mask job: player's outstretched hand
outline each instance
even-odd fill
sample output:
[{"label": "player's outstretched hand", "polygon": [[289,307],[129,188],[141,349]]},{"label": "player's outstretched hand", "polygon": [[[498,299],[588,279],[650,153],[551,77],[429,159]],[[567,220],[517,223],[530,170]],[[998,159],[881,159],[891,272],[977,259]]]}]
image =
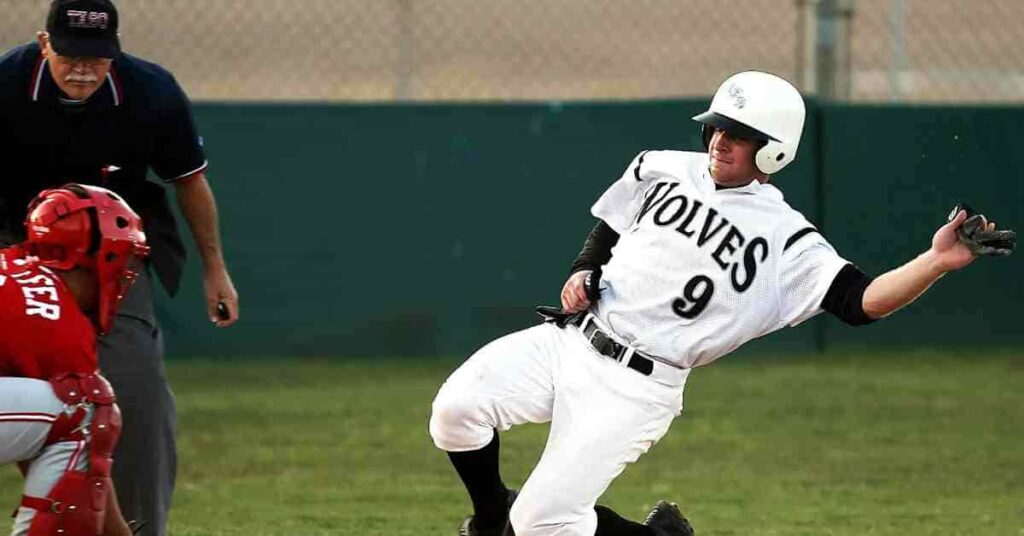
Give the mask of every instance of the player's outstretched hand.
[{"label": "player's outstretched hand", "polygon": [[565,283],[561,292],[561,303],[564,311],[568,313],[575,313],[587,309],[590,305],[590,301],[587,296],[585,288],[585,282],[592,270],[583,270],[574,273],[569,277]]},{"label": "player's outstretched hand", "polygon": [[[1005,235],[1008,241],[1006,248],[990,248],[979,251],[978,244],[972,244],[968,238],[959,236],[964,233],[962,229],[969,216],[966,210],[958,210],[955,216],[935,233],[933,237],[931,251],[939,269],[943,271],[950,271],[962,268],[969,264],[980,254],[992,255],[999,254],[1005,255],[1012,251],[1013,231],[996,231],[995,223],[987,221],[984,216],[974,215],[968,225],[972,228],[970,233],[974,236],[981,234],[988,236]],[[993,249],[992,253],[987,253],[988,249]]]}]

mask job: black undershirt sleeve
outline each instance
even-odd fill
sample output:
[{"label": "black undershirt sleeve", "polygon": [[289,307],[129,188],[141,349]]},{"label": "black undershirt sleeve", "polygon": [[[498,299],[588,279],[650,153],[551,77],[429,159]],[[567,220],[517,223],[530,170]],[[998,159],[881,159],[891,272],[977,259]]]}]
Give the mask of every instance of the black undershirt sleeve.
[{"label": "black undershirt sleeve", "polygon": [[570,274],[583,270],[596,270],[608,262],[611,257],[611,250],[618,241],[620,235],[601,219],[596,224],[587,237],[582,249],[571,265]]},{"label": "black undershirt sleeve", "polygon": [[842,268],[833,281],[822,302],[821,307],[850,326],[859,326],[869,324],[875,321],[863,310],[863,296],[866,289],[873,280],[853,264],[848,264]]}]

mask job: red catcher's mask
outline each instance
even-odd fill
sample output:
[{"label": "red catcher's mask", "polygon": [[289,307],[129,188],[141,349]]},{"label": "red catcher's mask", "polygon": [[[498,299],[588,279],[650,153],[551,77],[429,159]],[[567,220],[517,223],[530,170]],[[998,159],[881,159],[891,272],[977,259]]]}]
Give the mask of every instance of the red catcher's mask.
[{"label": "red catcher's mask", "polygon": [[119,305],[143,268],[143,262],[149,251],[139,217],[120,196],[104,188],[78,184],[68,184],[56,189],[43,190],[30,204],[25,222],[27,238],[24,248],[30,254],[38,257],[42,265],[59,270],[70,270],[80,266],[96,273],[99,291],[98,331],[102,334],[109,332]]}]

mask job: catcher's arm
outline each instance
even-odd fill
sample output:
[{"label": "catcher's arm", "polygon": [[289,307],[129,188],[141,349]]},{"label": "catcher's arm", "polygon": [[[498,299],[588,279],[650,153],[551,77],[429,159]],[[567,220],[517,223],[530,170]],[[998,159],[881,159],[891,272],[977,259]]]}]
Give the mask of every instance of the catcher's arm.
[{"label": "catcher's arm", "polygon": [[1015,245],[1015,233],[1010,230],[998,230],[980,214],[969,214],[970,208],[965,205],[955,207],[948,223],[944,225],[934,234],[930,249],[907,263],[874,279],[863,294],[863,309],[868,316],[874,319],[883,318],[915,300],[947,272],[957,270],[971,263],[978,256],[1003,256],[1011,253]]},{"label": "catcher's arm", "polygon": [[123,518],[117,499],[115,490],[112,483],[111,488],[107,494],[107,502],[104,523],[104,529],[100,536],[132,536],[133,532]]}]

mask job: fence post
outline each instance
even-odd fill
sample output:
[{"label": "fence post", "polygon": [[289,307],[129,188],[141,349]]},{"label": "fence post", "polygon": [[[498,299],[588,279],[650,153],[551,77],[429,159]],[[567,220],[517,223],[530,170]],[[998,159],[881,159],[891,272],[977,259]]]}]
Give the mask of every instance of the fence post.
[{"label": "fence post", "polygon": [[396,26],[397,54],[394,71],[394,92],[393,99],[397,101],[406,101],[412,99],[410,84],[414,67],[413,55],[414,51],[413,42],[413,16],[411,0],[395,0],[397,24]]},{"label": "fence post", "polygon": [[849,100],[851,90],[851,44],[853,8],[853,0],[821,0],[817,3],[816,62],[816,86],[818,97],[829,100]]},{"label": "fence post", "polygon": [[804,94],[814,93],[817,89],[816,72],[817,13],[819,0],[795,0],[797,11],[796,46],[795,53],[796,63],[795,84]]},{"label": "fence post", "polygon": [[905,39],[906,8],[904,0],[890,0],[890,16],[889,20],[891,55],[888,72],[889,88],[889,97],[891,102],[899,101],[903,96],[903,77],[907,71],[907,60],[905,46]]}]

